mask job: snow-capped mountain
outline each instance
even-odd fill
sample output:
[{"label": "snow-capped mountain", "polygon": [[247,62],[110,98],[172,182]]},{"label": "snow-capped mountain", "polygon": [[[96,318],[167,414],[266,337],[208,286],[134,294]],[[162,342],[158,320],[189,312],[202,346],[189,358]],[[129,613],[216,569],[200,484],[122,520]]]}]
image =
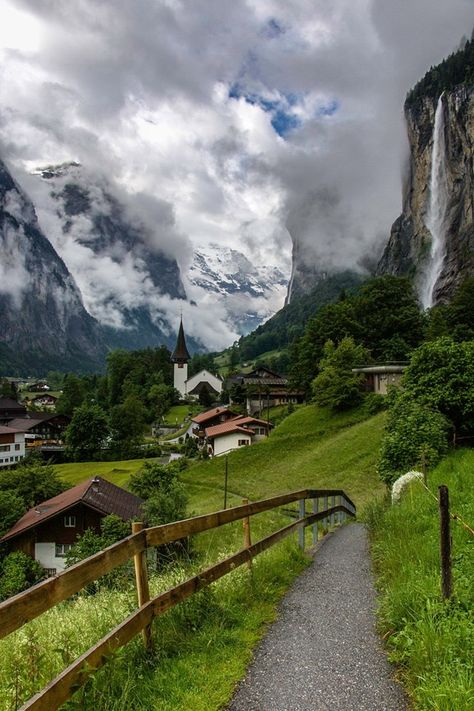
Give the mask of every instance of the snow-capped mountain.
[{"label": "snow-capped mountain", "polygon": [[[174,225],[166,203],[157,199],[144,205],[139,194],[135,201],[103,175],[91,172],[79,164],[73,162],[39,169],[35,173],[40,182],[36,193],[38,216],[45,232],[73,276],[82,294],[87,311],[99,321],[111,346],[128,348],[154,346],[162,343],[173,346],[174,331],[166,316],[169,299],[186,299],[177,261],[163,249],[173,237]],[[153,220],[146,219],[153,212]]]},{"label": "snow-capped mountain", "polygon": [[43,373],[50,369],[64,369],[69,368],[86,370],[97,369],[103,362],[107,348],[99,324],[84,308],[81,294],[67,267],[40,228],[34,205],[13,178],[6,166],[0,161],[0,372],[14,374],[21,372]]},{"label": "snow-capped mountain", "polygon": [[195,251],[193,259],[185,280],[187,292],[196,299],[204,293],[210,298],[217,299],[225,306],[230,324],[239,334],[244,335],[251,331],[276,312],[284,303],[288,281],[288,277],[278,267],[253,264],[245,254],[237,250],[215,244],[210,244]]}]

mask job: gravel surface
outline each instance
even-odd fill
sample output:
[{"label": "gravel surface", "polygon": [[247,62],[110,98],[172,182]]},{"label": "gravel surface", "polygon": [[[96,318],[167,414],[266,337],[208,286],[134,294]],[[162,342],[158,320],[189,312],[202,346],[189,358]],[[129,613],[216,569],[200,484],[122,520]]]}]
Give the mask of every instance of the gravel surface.
[{"label": "gravel surface", "polygon": [[299,577],[281,604],[279,618],[269,629],[258,649],[246,677],[238,688],[227,711],[405,711],[409,706],[401,687],[393,680],[394,669],[390,666],[374,628],[375,593],[369,559],[366,529],[360,524],[350,524],[343,527],[321,541],[312,565]]}]

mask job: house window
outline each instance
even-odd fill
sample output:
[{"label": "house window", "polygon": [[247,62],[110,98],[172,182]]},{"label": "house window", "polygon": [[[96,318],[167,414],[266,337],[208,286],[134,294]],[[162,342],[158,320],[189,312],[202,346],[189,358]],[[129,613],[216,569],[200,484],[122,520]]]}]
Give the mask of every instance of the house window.
[{"label": "house window", "polygon": [[64,543],[56,543],[55,546],[55,556],[58,557],[65,557],[66,553],[72,548],[73,544]]},{"label": "house window", "polygon": [[56,575],[57,571],[57,569],[55,568],[44,568],[45,571],[47,576],[50,577]]},{"label": "house window", "polygon": [[15,444],[15,451],[19,451],[20,449],[20,444]]},{"label": "house window", "polygon": [[0,451],[6,452],[4,451],[10,451],[10,445],[1,445],[0,447]]},{"label": "house window", "polygon": [[72,515],[70,515],[64,517],[64,526],[67,527],[76,527],[76,516]]},{"label": "house window", "polygon": [[239,440],[238,441],[238,446],[247,446],[249,444],[249,440],[245,439],[241,439]]}]

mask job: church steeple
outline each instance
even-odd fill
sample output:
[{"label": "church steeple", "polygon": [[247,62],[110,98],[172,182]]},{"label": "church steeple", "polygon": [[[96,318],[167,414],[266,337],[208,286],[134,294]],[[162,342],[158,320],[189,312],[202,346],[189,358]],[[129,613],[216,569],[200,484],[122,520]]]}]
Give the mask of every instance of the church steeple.
[{"label": "church steeple", "polygon": [[187,349],[184,332],[183,324],[181,319],[178,334],[176,345],[171,357],[172,362],[182,364],[187,363],[190,359],[189,353]]}]

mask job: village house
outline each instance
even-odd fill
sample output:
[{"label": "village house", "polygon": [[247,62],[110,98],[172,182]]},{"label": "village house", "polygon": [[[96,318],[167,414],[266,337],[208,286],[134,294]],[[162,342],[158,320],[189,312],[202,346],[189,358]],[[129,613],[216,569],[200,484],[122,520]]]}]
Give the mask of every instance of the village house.
[{"label": "village house", "polygon": [[50,394],[43,394],[35,397],[29,400],[29,405],[32,405],[34,407],[38,407],[51,409],[55,409],[58,398]]},{"label": "village house", "polygon": [[61,414],[34,412],[28,412],[26,415],[9,421],[8,426],[24,431],[27,445],[32,444],[36,441],[53,441],[59,444],[63,441],[65,430],[70,423],[71,419],[69,416]]},{"label": "village house", "polygon": [[239,385],[244,388],[246,396],[246,410],[249,415],[254,415],[258,413],[262,413],[264,409],[290,403],[294,404],[303,402],[304,398],[304,391],[292,389],[287,378],[262,366],[246,374],[234,375],[229,382],[229,386],[234,385]]},{"label": "village house", "polygon": [[129,492],[99,477],[95,477],[79,484],[29,510],[0,540],[0,543],[8,544],[9,551],[22,551],[39,562],[50,576],[64,570],[66,554],[82,534],[89,528],[100,534],[100,522],[106,515],[115,514],[125,521],[138,520],[141,516],[142,500]]},{"label": "village house", "polygon": [[0,425],[0,468],[12,467],[25,457],[25,434],[23,430],[3,425]]},{"label": "village house", "polygon": [[239,425],[236,421],[230,420],[224,423],[205,428],[205,435],[209,453],[214,456],[218,456],[243,446],[249,446],[252,442],[252,431]]},{"label": "village house", "polygon": [[243,446],[248,446],[267,437],[273,425],[269,422],[252,417],[239,415],[223,422],[212,426],[206,426],[204,431],[209,453],[214,456],[218,456]]},{"label": "village house", "polygon": [[11,398],[0,397],[0,425],[7,424],[15,418],[19,418],[25,416],[27,413],[26,407],[15,400]]},{"label": "village house", "polygon": [[221,424],[237,416],[236,413],[224,406],[216,407],[192,417],[190,427],[188,431],[190,435],[197,437],[202,439],[205,435],[205,429],[214,426]]},{"label": "village house", "polygon": [[389,386],[399,386],[404,371],[408,365],[407,361],[402,363],[392,363],[372,365],[353,368],[351,372],[364,374],[364,381],[363,386],[365,390],[383,395],[387,395]]}]

